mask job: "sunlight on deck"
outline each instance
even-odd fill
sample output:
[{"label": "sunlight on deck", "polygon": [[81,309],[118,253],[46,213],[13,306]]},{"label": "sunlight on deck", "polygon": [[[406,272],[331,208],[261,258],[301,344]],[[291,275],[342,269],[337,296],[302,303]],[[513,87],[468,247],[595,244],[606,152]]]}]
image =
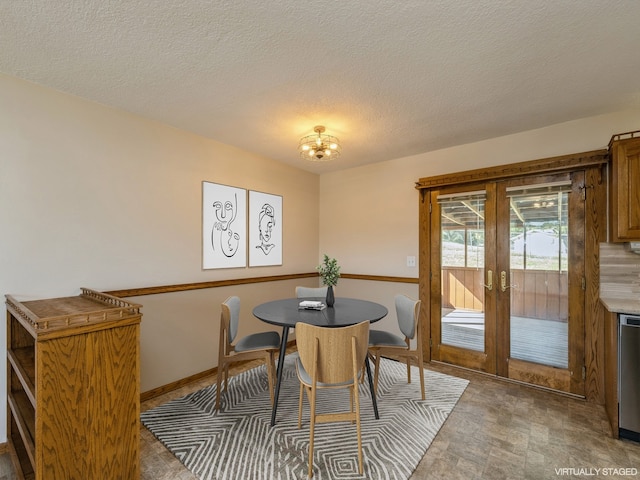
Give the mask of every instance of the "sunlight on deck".
[{"label": "sunlight on deck", "polygon": [[[511,339],[510,343],[511,351],[510,357],[518,359],[560,368],[568,368],[568,324],[564,322],[521,317],[511,317]],[[479,351],[484,351],[484,313],[479,311],[457,309],[449,312],[442,319],[442,327],[441,332],[443,344]]]}]

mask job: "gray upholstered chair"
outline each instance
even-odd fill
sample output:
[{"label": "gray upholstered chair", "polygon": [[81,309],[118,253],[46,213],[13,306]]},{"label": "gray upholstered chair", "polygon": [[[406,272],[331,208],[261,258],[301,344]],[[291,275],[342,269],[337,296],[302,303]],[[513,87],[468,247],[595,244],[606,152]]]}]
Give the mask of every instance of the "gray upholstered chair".
[{"label": "gray upholstered chair", "polygon": [[[395,303],[398,325],[404,337],[403,338],[387,331],[371,330],[369,338],[369,351],[375,358],[374,391],[377,392],[380,364],[380,357],[385,356],[406,359],[408,383],[411,383],[411,360],[414,360],[419,368],[422,401],[425,399],[423,353],[421,340],[419,316],[421,301],[412,299],[405,295],[396,295]],[[411,350],[411,342],[415,338],[416,348]]]},{"label": "gray upholstered chair", "polygon": [[274,331],[251,334],[240,339],[235,343],[238,332],[240,313],[240,299],[236,296],[231,296],[224,301],[221,306],[221,314],[218,363],[217,374],[216,410],[220,408],[220,400],[222,377],[224,373],[224,388],[226,392],[228,381],[228,369],[230,364],[237,362],[261,358],[264,359],[267,371],[271,401],[273,405],[274,397],[275,356],[280,347],[280,335]]},{"label": "gray upholstered chair", "polygon": [[[296,327],[296,341],[299,356],[296,363],[296,369],[300,384],[298,428],[301,428],[303,398],[305,390],[310,406],[310,434],[308,476],[312,478],[315,424],[319,423],[332,422],[355,422],[357,431],[359,474],[363,475],[363,461],[360,416],[360,403],[358,387],[360,373],[367,354],[368,344],[369,322],[365,321],[352,326],[333,328],[316,326],[299,322]],[[316,413],[316,393],[317,389],[349,389],[349,411]]]},{"label": "gray upholstered chair", "polygon": [[308,287],[296,286],[296,298],[326,298],[328,286],[314,288],[312,287]]}]

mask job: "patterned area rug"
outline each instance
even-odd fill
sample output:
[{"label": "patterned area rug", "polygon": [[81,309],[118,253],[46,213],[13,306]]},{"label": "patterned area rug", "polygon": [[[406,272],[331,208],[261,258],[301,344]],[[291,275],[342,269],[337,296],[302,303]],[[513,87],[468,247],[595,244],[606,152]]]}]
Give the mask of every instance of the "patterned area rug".
[{"label": "patterned area rug", "polygon": [[[202,480],[273,479],[307,479],[309,435],[309,406],[305,395],[302,429],[297,428],[299,388],[293,355],[286,356],[276,426],[270,427],[271,411],[265,368],[258,367],[230,378],[228,391],[223,393],[221,411],[214,410],[216,386],[208,387],[145,412],[141,416],[144,425],[190,470]],[[468,381],[447,375],[425,370],[426,401],[420,400],[418,368],[412,366],[412,384],[406,383],[406,365],[394,361],[382,359],[378,395],[379,420],[375,419],[367,382],[360,386],[364,467],[364,475],[358,475],[356,425],[343,422],[316,425],[314,456],[314,480],[342,479],[408,479],[467,386]],[[318,398],[318,411],[336,411],[348,409],[349,399],[348,391],[321,391]]]}]

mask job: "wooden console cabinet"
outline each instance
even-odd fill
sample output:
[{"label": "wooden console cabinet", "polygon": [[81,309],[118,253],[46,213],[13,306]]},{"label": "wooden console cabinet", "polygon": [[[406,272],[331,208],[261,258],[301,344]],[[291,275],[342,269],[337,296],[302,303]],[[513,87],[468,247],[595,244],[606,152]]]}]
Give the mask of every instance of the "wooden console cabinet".
[{"label": "wooden console cabinet", "polygon": [[609,200],[610,198],[610,242],[626,242],[640,240],[640,131],[614,135],[611,140],[609,147],[611,159]]},{"label": "wooden console cabinet", "polygon": [[139,330],[141,318],[140,305],[129,303],[119,298],[83,288],[80,296],[40,300],[20,301],[6,295],[8,358],[8,436],[19,477],[38,480],[140,479],[139,442],[140,394]]}]

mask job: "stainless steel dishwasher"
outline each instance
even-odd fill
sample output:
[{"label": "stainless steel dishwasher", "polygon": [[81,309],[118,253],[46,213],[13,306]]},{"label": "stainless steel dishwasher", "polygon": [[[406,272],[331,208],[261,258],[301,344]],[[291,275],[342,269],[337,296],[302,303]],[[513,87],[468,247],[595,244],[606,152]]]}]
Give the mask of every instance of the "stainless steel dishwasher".
[{"label": "stainless steel dishwasher", "polygon": [[619,436],[640,442],[640,315],[619,314],[619,321]]}]

